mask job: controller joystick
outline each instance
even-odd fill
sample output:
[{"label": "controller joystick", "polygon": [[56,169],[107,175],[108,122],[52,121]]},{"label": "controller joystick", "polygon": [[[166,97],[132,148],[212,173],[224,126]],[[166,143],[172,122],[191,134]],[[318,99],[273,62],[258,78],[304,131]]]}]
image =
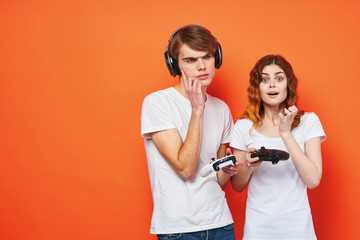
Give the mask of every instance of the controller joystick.
[{"label": "controller joystick", "polygon": [[209,175],[210,173],[219,171],[222,168],[231,165],[235,166],[236,162],[236,158],[234,155],[230,155],[230,153],[227,153],[225,157],[219,159],[211,158],[211,162],[207,165],[202,168],[200,172],[201,177],[205,177]]},{"label": "controller joystick", "polygon": [[278,163],[281,160],[285,160],[289,159],[289,153],[288,153],[285,151],[274,149],[266,149],[263,145],[262,147],[251,154],[251,158],[259,157],[259,160],[255,162],[253,163],[255,163],[259,161],[271,161],[274,165]]}]

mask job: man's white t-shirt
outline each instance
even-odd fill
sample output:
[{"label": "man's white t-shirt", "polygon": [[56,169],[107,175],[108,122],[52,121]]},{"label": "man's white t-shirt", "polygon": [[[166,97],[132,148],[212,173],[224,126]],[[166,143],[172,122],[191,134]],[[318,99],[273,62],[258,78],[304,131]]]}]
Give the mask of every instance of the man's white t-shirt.
[{"label": "man's white t-shirt", "polygon": [[224,144],[229,142],[233,125],[233,120],[228,106],[222,101],[207,94],[203,119],[203,131],[202,144],[196,177],[192,180],[185,181],[177,175],[177,174],[159,152],[151,139],[148,135],[148,133],[170,129],[177,129],[183,141],[185,141],[187,133],[192,110],[190,101],[172,87],[150,94],[144,99],[141,117],[141,134],[144,138],[146,152],[154,206],[150,232],[154,234],[161,234],[191,232],[221,227],[234,223],[228,207],[224,192],[217,182],[216,172],[204,178],[199,175],[200,169],[211,161],[211,158],[216,157],[220,144]]},{"label": "man's white t-shirt", "polygon": [[[307,187],[302,180],[297,171],[290,156],[289,160],[284,161],[280,161],[275,166],[270,162],[263,162],[258,168],[254,170],[249,181],[245,223],[244,230],[244,239],[248,240],[269,239],[305,240],[316,239],[312,219],[307,193]],[[231,147],[245,151],[250,148],[254,148],[258,149],[262,146],[268,149],[276,149],[287,151],[284,143],[281,138],[271,138],[263,135],[254,130],[249,134],[253,121],[246,119],[242,119],[237,121],[234,127],[230,145]],[[320,137],[322,142],[326,137],[319,119],[315,113],[305,113],[301,119],[300,125],[291,131],[300,147],[304,152],[305,142],[313,138]]]}]

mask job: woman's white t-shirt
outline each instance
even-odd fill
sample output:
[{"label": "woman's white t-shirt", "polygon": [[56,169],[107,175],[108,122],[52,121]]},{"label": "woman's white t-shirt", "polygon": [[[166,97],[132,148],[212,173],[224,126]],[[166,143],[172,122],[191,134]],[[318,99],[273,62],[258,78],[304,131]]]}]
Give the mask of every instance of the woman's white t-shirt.
[{"label": "woman's white t-shirt", "polygon": [[[244,230],[244,239],[288,239],[295,240],[316,239],[312,219],[307,193],[307,187],[302,180],[297,171],[290,156],[289,160],[284,161],[280,161],[275,166],[270,162],[263,162],[258,168],[254,170],[249,181],[245,223]],[[268,149],[276,149],[287,151],[284,143],[281,138],[271,138],[263,135],[254,130],[250,134],[249,132],[253,124],[251,120],[245,119],[241,119],[236,122],[232,135],[230,146],[237,149],[246,150],[250,148],[254,148],[258,149],[263,146]],[[305,142],[313,138],[320,137],[322,142],[326,137],[319,119],[315,113],[306,113],[302,116],[300,124],[296,128],[291,131],[300,147],[304,152]]]}]

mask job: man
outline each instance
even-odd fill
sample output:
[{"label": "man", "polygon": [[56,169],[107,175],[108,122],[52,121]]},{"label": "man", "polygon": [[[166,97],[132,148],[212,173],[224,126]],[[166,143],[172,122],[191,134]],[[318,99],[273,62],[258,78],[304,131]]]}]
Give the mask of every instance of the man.
[{"label": "man", "polygon": [[220,68],[222,60],[221,46],[206,28],[195,25],[189,25],[179,29],[171,36],[165,54],[166,63],[172,76],[179,75],[179,83],[173,87],[158,91],[147,96],[143,102],[141,120],[141,133],[144,138],[154,205],[151,227],[151,233],[158,235],[158,239],[190,239],[208,239],[234,239],[233,221],[222,188],[238,170],[238,166],[230,166],[223,168],[218,173],[213,173],[206,177],[200,177],[199,172],[202,167],[208,164],[213,157],[224,157],[226,150],[226,145],[230,140],[230,136],[233,125],[233,120],[228,106],[222,101],[207,94],[207,88],[211,83],[215,74],[215,67]]}]

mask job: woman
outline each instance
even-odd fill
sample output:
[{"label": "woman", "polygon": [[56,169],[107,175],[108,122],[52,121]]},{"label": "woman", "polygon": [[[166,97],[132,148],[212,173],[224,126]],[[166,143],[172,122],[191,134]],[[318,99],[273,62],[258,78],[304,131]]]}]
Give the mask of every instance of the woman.
[{"label": "woman", "polygon": [[[250,85],[248,89],[248,106],[235,125],[230,145],[233,149],[234,155],[243,162],[238,174],[232,177],[232,186],[236,191],[241,192],[248,186],[248,194],[246,210],[246,216],[243,239],[290,239],[295,240],[316,239],[307,194],[307,188],[313,189],[319,185],[322,173],[321,143],[326,137],[319,119],[315,113],[305,113],[297,109],[297,81],[291,66],[281,55],[267,55],[259,60],[255,65],[250,74]],[[263,146],[267,149],[276,149],[288,152],[291,157],[287,160],[276,163],[258,161],[259,157],[251,158],[251,153]]]}]

